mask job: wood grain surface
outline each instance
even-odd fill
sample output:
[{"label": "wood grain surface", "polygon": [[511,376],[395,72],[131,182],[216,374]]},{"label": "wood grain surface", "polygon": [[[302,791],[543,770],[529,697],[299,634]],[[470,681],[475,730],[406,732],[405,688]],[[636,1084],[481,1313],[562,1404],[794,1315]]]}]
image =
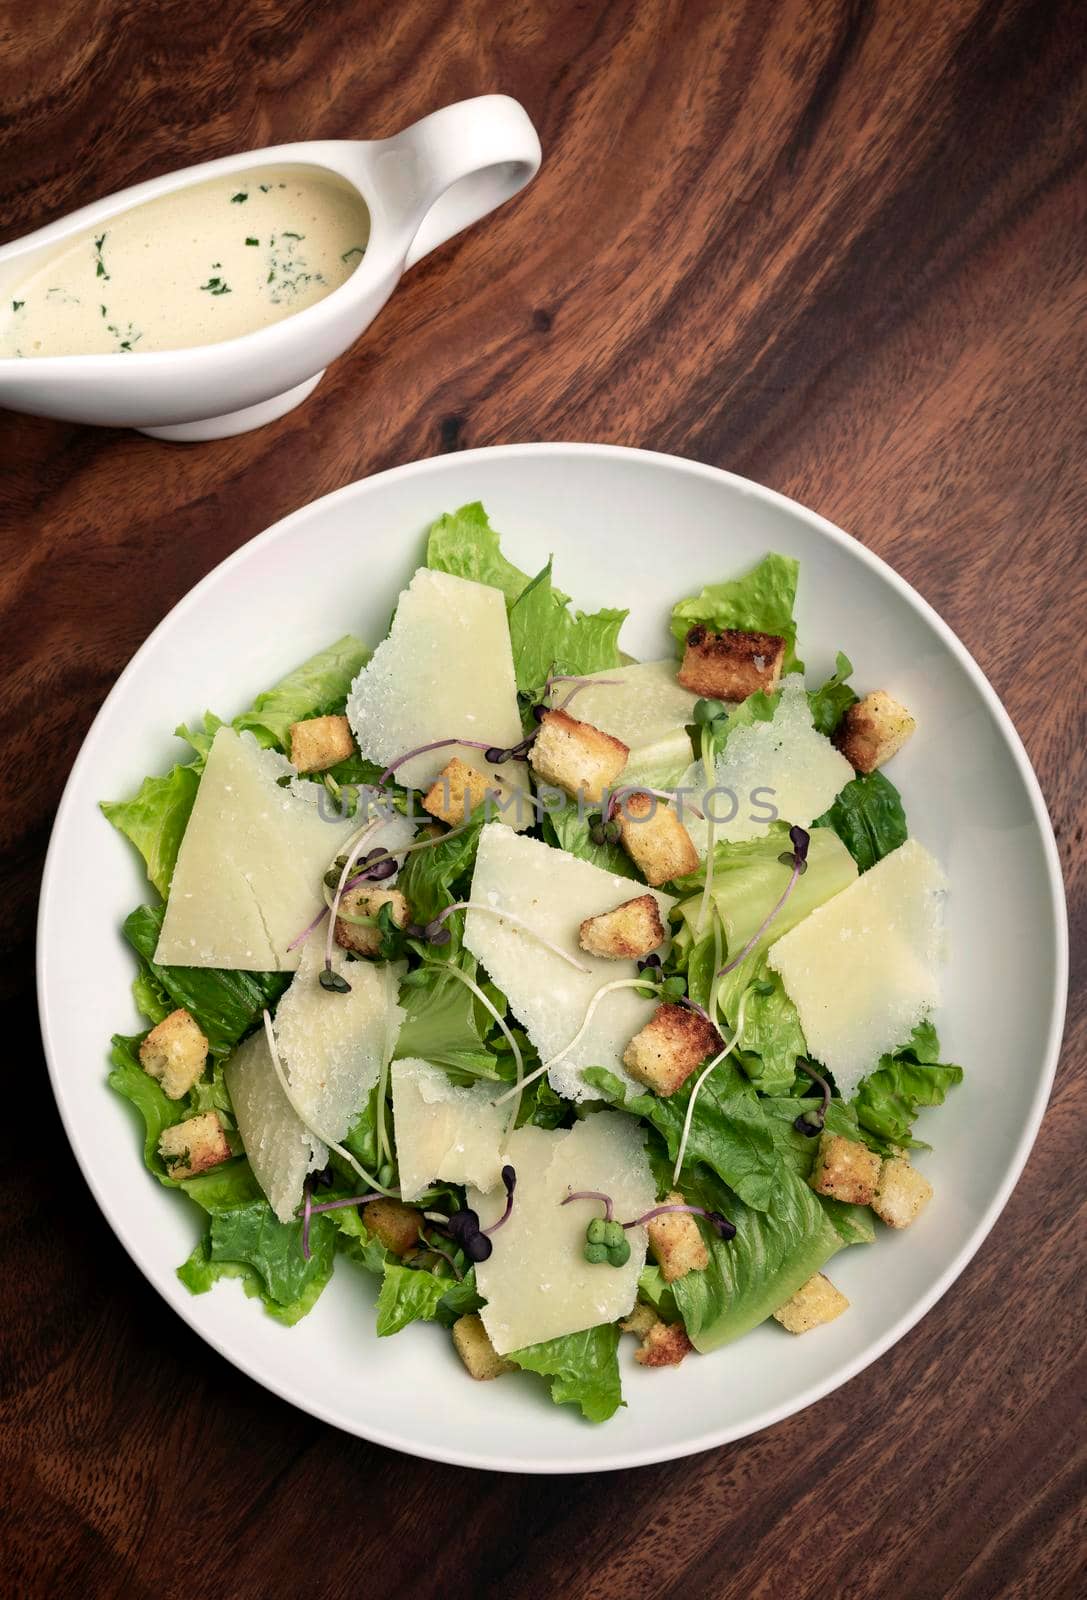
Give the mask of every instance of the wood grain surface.
[{"label": "wood grain surface", "polygon": [[194,161],[295,138],[385,135],[440,103],[499,88],[521,99],[540,128],[546,165],[523,198],[426,259],[306,406],[261,433],[191,448],[7,414],[0,416],[4,916],[0,918],[7,1094],[1,1141],[0,1587],[18,1596],[463,1596],[526,1600],[872,1597],[912,1600],[1083,1594],[1084,1385],[1084,966],[1079,950],[1063,1067],[1036,1149],[1004,1215],[968,1271],[923,1322],[860,1380],[763,1435],[686,1462],[597,1478],[519,1479],[423,1464],[337,1434],[245,1380],[163,1309],[98,1214],[62,1138],[34,1028],[31,938],[42,855],[66,773],[102,697],[148,631],[209,567],[281,515],[366,473],[441,451],[527,439],[592,439],[647,446],[721,464],[797,497],[863,538],[930,599],[975,654],[1021,729],[1051,806],[1068,878],[1074,942],[1084,932],[1085,308],[1087,27],[1076,0],[723,0],[670,4],[221,0],[4,2],[0,9],[0,226],[8,239],[108,191]]}]

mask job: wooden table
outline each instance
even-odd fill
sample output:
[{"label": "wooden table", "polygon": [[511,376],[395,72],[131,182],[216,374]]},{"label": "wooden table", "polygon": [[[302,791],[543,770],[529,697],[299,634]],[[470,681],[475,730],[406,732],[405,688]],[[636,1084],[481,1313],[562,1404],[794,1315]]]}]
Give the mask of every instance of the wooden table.
[{"label": "wooden table", "polygon": [[1010,709],[1043,780],[1069,875],[1073,927],[1084,928],[1084,721],[1072,674],[1084,667],[1083,258],[1086,30],[1075,0],[817,0],[661,4],[325,3],[57,0],[3,8],[0,185],[6,238],[114,189],[192,161],[291,139],[386,134],[441,103],[497,88],[521,98],[540,129],[546,164],[530,191],[491,221],[424,260],[371,331],[299,411],[259,434],[192,448],[9,415],[0,420],[3,515],[4,988],[8,1093],[0,1164],[5,1238],[0,1583],[19,1595],[481,1597],[894,1597],[1071,1596],[1077,1588],[1077,1491],[1083,1488],[1083,1215],[1083,963],[1055,1097],[1027,1170],[986,1246],[937,1308],[878,1365],[829,1399],[758,1437],[689,1461],[592,1480],[506,1478],[423,1464],[341,1435],[282,1404],[233,1370],[163,1309],[99,1216],[65,1146],[32,1030],[31,934],[41,858],[66,772],[100,700],[143,637],[198,577],[260,529],[306,501],[393,463],[467,446],[533,439],[601,439],[692,455],[774,485],[855,532],[917,586],[967,642]]}]

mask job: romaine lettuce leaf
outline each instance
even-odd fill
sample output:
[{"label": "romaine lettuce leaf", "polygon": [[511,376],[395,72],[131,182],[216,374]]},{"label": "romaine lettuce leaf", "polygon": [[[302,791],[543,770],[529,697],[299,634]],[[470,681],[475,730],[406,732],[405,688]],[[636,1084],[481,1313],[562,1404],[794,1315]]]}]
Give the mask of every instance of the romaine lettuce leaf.
[{"label": "romaine lettuce leaf", "polygon": [[176,766],[166,776],[146,778],[133,799],[120,802],[103,802],[100,807],[107,819],[133,843],[144,859],[149,880],[162,896],[166,897],[183,835],[195,800],[202,762]]},{"label": "romaine lettuce leaf", "polygon": [[502,556],[497,532],[491,527],[482,503],[473,502],[439,518],[431,527],[427,536],[426,557],[427,567],[500,589],[505,596],[508,606],[512,606],[530,582],[529,577]]},{"label": "romaine lettuce leaf", "polygon": [[153,960],[164,913],[163,907],[141,907],[131,913],[124,923],[123,934],[142,960],[144,973],[171,1002],[171,1008],[183,1007],[190,1012],[208,1039],[211,1056],[222,1059],[258,1021],[264,1008],[272,1006],[292,980],[289,972],[251,973],[242,971],[158,966]]},{"label": "romaine lettuce leaf", "polygon": [[924,1021],[915,1029],[909,1045],[892,1055],[883,1056],[877,1069],[863,1079],[851,1104],[862,1131],[877,1148],[889,1150],[891,1146],[925,1148],[912,1138],[912,1126],[921,1107],[941,1105],[951,1088],[962,1082],[962,1066],[938,1062],[939,1045],[935,1030],[930,1022]]},{"label": "romaine lettuce leaf", "polygon": [[450,1280],[436,1277],[428,1271],[409,1268],[389,1261],[386,1265],[378,1299],[376,1331],[379,1337],[391,1336],[416,1320],[435,1321],[444,1295],[453,1285]]},{"label": "romaine lettuce leaf", "polygon": [[[724,1060],[705,1081],[695,1104],[682,1172],[702,1161],[754,1209],[764,1212],[774,1204],[780,1169],[772,1130],[753,1088],[731,1060]],[[625,1088],[613,1074],[602,1068],[588,1068],[583,1076],[607,1102],[644,1119],[663,1136],[671,1160],[675,1160],[695,1078],[665,1099],[648,1093],[625,1098]]]},{"label": "romaine lettuce leaf", "polygon": [[605,1324],[524,1348],[511,1353],[508,1358],[521,1368],[541,1374],[550,1380],[551,1399],[557,1404],[569,1403],[577,1405],[586,1419],[592,1422],[607,1421],[623,1403],[618,1361],[619,1330],[616,1324]]},{"label": "romaine lettuce leaf", "polygon": [[727,629],[764,632],[785,638],[787,646],[784,671],[803,671],[803,666],[795,654],[796,636],[794,609],[799,565],[794,559],[771,552],[744,576],[704,588],[699,595],[679,602],[673,607],[671,629],[681,646],[692,626],[701,623],[716,631]]},{"label": "romaine lettuce leaf", "polygon": [[908,830],[904,811],[898,790],[878,769],[869,775],[857,777],[846,784],[828,811],[812,823],[812,829],[830,827],[837,833],[851,853],[862,873],[907,840]]},{"label": "romaine lettuce leaf", "polygon": [[185,1119],[189,1114],[185,1101],[172,1101],[164,1093],[158,1082],[143,1070],[138,1059],[139,1036],[131,1037],[115,1035],[111,1042],[111,1068],[108,1079],[111,1088],[131,1102],[142,1118],[144,1129],[143,1152],[146,1166],[160,1181],[169,1182],[164,1164],[158,1153],[158,1140],[165,1129]]},{"label": "romaine lettuce leaf", "polygon": [[251,731],[262,746],[274,746],[289,754],[289,729],[292,724],[309,718],[342,712],[353,680],[369,658],[371,652],[358,638],[346,635],[293,670],[271,689],[257,696],[251,708],[234,719],[232,725],[236,731]]},{"label": "romaine lettuce leaf", "polygon": [[845,711],[857,701],[857,696],[847,682],[853,670],[852,663],[842,651],[837,653],[835,673],[818,689],[807,692],[814,728],[829,737],[835,730]]},{"label": "romaine lettuce leaf", "polygon": [[548,808],[545,813],[542,826],[544,837],[547,842],[620,877],[636,878],[637,872],[630,858],[618,845],[596,845],[590,837],[589,811],[580,817],[576,802],[569,801],[560,808]]},{"label": "romaine lettuce leaf", "polygon": [[398,1037],[395,1055],[397,1059],[420,1058],[449,1070],[456,1082],[458,1075],[494,1077],[498,1075],[496,1059],[485,1043],[486,1025],[482,1026],[477,1015],[478,1003],[470,990],[449,972],[447,962],[431,961],[416,970],[401,988],[400,1003],[407,1013]]}]

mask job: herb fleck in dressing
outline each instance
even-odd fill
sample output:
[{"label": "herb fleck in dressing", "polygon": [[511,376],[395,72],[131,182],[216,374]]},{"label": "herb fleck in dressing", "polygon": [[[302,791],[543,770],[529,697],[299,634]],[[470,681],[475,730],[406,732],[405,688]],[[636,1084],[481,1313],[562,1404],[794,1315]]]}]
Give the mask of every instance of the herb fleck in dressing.
[{"label": "herb fleck in dressing", "polygon": [[179,349],[220,342],[268,326],[324,298],[350,277],[363,258],[369,235],[369,214],[363,198],[346,181],[323,169],[292,165],[196,184],[136,207],[68,243],[24,281],[14,284],[14,296],[0,310],[0,356],[30,357],[67,354],[134,353]]}]

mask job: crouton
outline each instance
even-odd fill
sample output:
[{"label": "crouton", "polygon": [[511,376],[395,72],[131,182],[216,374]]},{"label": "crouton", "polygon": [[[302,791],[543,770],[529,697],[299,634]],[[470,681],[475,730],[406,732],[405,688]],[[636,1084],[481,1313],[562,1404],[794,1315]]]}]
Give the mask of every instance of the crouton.
[{"label": "crouton", "polygon": [[477,807],[482,804],[490,793],[492,800],[499,791],[496,783],[488,783],[487,778],[458,757],[454,757],[444,768],[421,801],[425,811],[453,827],[466,822]]},{"label": "crouton", "polygon": [[650,887],[656,887],[698,869],[699,857],[693,841],[672,807],[643,792],[626,795],[619,804],[618,815],[622,845]]},{"label": "crouton", "polygon": [[697,624],[686,636],[684,657],[678,675],[678,683],[702,697],[731,702],[742,701],[756,691],[772,692],[779,684],[787,643],[782,637],[759,632],[748,632],[731,629],[715,632]]},{"label": "crouton", "polygon": [[176,1179],[190,1178],[230,1158],[231,1151],[218,1115],[212,1111],[188,1119],[165,1129],[158,1140],[158,1150],[170,1177]]},{"label": "crouton", "polygon": [[789,1333],[800,1334],[834,1320],[848,1308],[850,1302],[822,1273],[816,1273],[787,1301],[771,1314]]},{"label": "crouton", "polygon": [[167,1097],[176,1100],[187,1094],[203,1072],[208,1052],[208,1041],[189,1012],[179,1007],[149,1031],[139,1048],[139,1059],[144,1071],[159,1082]]},{"label": "crouton", "polygon": [[898,1229],[908,1227],[926,1206],[933,1195],[933,1187],[905,1158],[893,1157],[882,1162],[875,1194],[870,1207],[885,1225]]},{"label": "crouton", "polygon": [[361,1215],[367,1230],[377,1238],[383,1246],[397,1256],[405,1256],[419,1246],[419,1234],[423,1219],[421,1211],[396,1199],[383,1198],[369,1202],[362,1208]]},{"label": "crouton", "polygon": [[666,935],[657,900],[649,893],[624,902],[612,911],[587,918],[580,923],[579,942],[582,949],[594,956],[617,959],[642,959],[664,943]]},{"label": "crouton", "polygon": [[518,1369],[515,1364],[498,1355],[493,1347],[481,1318],[476,1313],[460,1317],[452,1326],[452,1336],[455,1348],[471,1377],[478,1381],[488,1381]]},{"label": "crouton", "polygon": [[[647,1225],[649,1250],[659,1265],[664,1282],[672,1283],[693,1270],[703,1270],[709,1265],[709,1255],[694,1216],[686,1212],[672,1212],[653,1218]],[[685,1203],[682,1193],[675,1191],[668,1194],[666,1204],[681,1205]]]},{"label": "crouton", "polygon": [[905,708],[884,691],[874,691],[847,709],[833,736],[833,743],[859,773],[869,774],[890,760],[906,742],[915,730],[916,721]]},{"label": "crouton", "polygon": [[[358,954],[372,956],[379,954],[382,932],[376,920],[383,905],[390,905],[393,924],[402,929],[410,919],[409,906],[404,894],[398,890],[361,885],[342,896],[335,925],[334,938],[337,945]],[[356,918],[369,918],[368,923],[351,920]]]},{"label": "crouton", "polygon": [[847,1203],[869,1205],[875,1195],[880,1173],[880,1157],[858,1141],[824,1131],[821,1136],[815,1163],[810,1179],[810,1185],[816,1192]]},{"label": "crouton", "polygon": [[628,1044],[622,1061],[633,1077],[664,1098],[674,1093],[707,1058],[722,1048],[721,1037],[705,1017],[687,1007],[666,1002],[658,1006],[649,1022]]},{"label": "crouton", "polygon": [[693,1347],[682,1323],[667,1324],[659,1318],[645,1335],[639,1348],[635,1353],[635,1361],[644,1366],[653,1367],[678,1366]]},{"label": "crouton", "polygon": [[629,754],[627,745],[590,724],[576,720],[563,710],[555,709],[543,712],[537,734],[529,750],[529,761],[538,777],[575,797],[582,796],[591,802],[599,802],[625,768]]},{"label": "crouton", "polygon": [[659,1318],[654,1308],[645,1301],[637,1301],[627,1318],[620,1320],[619,1325],[621,1332],[634,1334],[640,1339],[644,1338]]},{"label": "crouton", "polygon": [[325,770],[353,755],[355,751],[355,744],[347,717],[342,715],[330,715],[303,720],[292,724],[289,731],[291,760],[298,772],[305,773]]}]

